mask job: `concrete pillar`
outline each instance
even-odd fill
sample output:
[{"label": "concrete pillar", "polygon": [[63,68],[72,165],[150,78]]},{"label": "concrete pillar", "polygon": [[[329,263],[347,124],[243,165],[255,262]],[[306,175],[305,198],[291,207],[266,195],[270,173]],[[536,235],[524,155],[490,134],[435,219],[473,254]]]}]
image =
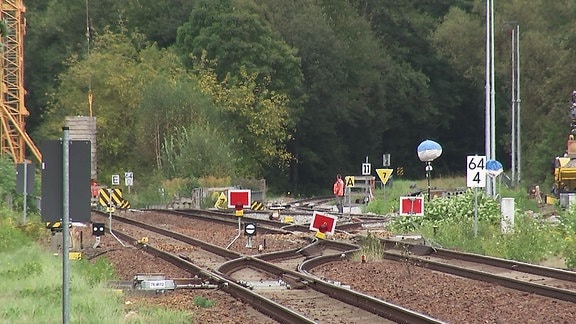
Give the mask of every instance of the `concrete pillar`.
[{"label": "concrete pillar", "polygon": [[514,217],[515,205],[514,198],[502,198],[501,203],[501,229],[502,233],[509,233],[513,232],[514,222]]}]

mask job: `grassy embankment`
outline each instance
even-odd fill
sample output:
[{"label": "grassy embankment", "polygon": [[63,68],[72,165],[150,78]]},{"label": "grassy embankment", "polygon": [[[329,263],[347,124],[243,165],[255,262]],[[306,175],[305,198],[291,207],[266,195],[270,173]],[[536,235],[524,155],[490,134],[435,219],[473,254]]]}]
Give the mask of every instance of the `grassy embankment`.
[{"label": "grassy embankment", "polygon": [[[467,190],[465,194],[450,198],[434,198],[428,203],[425,198],[424,217],[398,217],[390,227],[391,232],[399,234],[418,234],[444,247],[525,262],[550,265],[572,269],[576,268],[576,208],[572,207],[564,211],[556,205],[550,213],[550,207],[545,214],[535,200],[530,199],[525,190],[511,190],[504,187],[498,187],[496,198],[487,197],[483,190]],[[376,190],[374,199],[364,210],[382,215],[398,211],[400,197],[414,191],[415,187],[426,191],[427,183],[423,181],[394,181],[393,186]],[[513,231],[503,233],[501,227],[501,213],[499,197],[507,197],[514,198],[515,206]],[[449,179],[433,179],[433,186],[439,188],[465,188],[466,178],[451,178]],[[474,235],[475,213],[477,217],[477,236]],[[367,242],[368,249],[362,253],[371,253],[369,247],[374,245]],[[479,202],[475,209],[475,199]]]},{"label": "grassy embankment", "polygon": [[[30,215],[27,226],[19,226],[21,215],[0,206],[0,299],[0,323],[41,323],[46,324],[62,322],[62,259],[46,250],[39,242],[46,241],[47,231],[41,225],[39,215]],[[152,307],[130,305],[130,310],[124,303],[124,296],[112,293],[106,286],[106,281],[114,278],[113,268],[103,259],[92,263],[85,260],[70,262],[70,323],[189,323],[193,322],[193,314]],[[131,310],[130,316],[125,315]]]}]

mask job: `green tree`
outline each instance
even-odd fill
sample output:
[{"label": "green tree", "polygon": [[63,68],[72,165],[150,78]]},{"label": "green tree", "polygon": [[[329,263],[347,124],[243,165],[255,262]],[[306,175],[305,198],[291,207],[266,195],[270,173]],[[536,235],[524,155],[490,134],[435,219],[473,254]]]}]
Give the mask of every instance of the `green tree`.
[{"label": "green tree", "polygon": [[178,29],[177,47],[187,65],[191,67],[195,58],[203,56],[210,60],[216,60],[215,72],[221,82],[225,77],[232,78],[238,77],[242,68],[249,73],[258,75],[256,79],[259,83],[266,83],[268,88],[273,91],[290,95],[290,99],[299,99],[302,77],[299,67],[299,59],[296,54],[296,50],[287,45],[279,36],[272,31],[252,9],[241,1],[225,0],[200,0],[197,4],[191,14],[188,22]]},{"label": "green tree", "polygon": [[230,177],[235,174],[237,166],[237,161],[231,141],[227,137],[225,132],[209,123],[205,124],[196,123],[186,128],[175,129],[171,134],[166,137],[162,146],[163,150],[162,155],[165,162],[162,171],[163,175],[169,179],[178,178],[195,179],[210,176],[221,178]]},{"label": "green tree", "polygon": [[238,157],[237,162],[237,168],[242,176],[263,176],[263,170],[272,165],[281,168],[287,164],[292,156],[286,151],[286,142],[290,139],[289,118],[288,106],[290,101],[287,96],[267,89],[266,84],[260,86],[257,81],[257,73],[250,74],[242,69],[236,78],[219,82],[210,62],[203,59],[196,64],[201,67],[198,71],[201,91],[210,96],[216,105],[221,109],[225,123],[225,128],[231,142],[231,147],[235,149]]},{"label": "green tree", "polygon": [[177,30],[182,24],[188,21],[190,13],[196,1],[184,0],[172,0],[168,1],[148,0],[126,0],[115,2],[115,9],[123,21],[126,28],[131,31],[137,31],[145,35],[152,42],[157,43],[159,47],[169,47],[175,43]]},{"label": "green tree", "polygon": [[[574,24],[566,10],[575,5],[569,1],[556,2],[552,5],[545,1],[513,1],[508,3],[495,3],[495,13],[496,105],[498,118],[496,122],[498,147],[497,157],[507,168],[510,164],[510,125],[511,71],[510,58],[511,54],[510,21],[518,22],[520,29],[521,107],[522,175],[527,184],[547,182],[551,186],[551,163],[554,157],[564,152],[568,133],[570,129],[570,120],[568,116],[570,104],[570,94],[576,83],[575,78],[569,67],[574,60],[573,42],[568,41],[573,37]],[[448,13],[431,38],[432,43],[449,61],[456,71],[475,84],[479,93],[483,91],[485,67],[485,5],[476,0],[472,10],[466,11],[454,8]]]},{"label": "green tree", "polygon": [[[186,73],[181,71],[174,76],[163,74],[157,74],[144,89],[136,117],[134,131],[138,139],[136,148],[137,154],[143,161],[147,161],[146,166],[162,169],[167,157],[162,158],[163,145],[167,140],[167,136],[183,129],[196,125],[206,125],[217,122],[220,118],[220,114],[210,98],[199,90],[197,80]],[[164,51],[148,51],[149,56],[145,60],[152,62],[162,59],[157,55],[164,55]],[[194,173],[194,169],[190,168],[190,172]],[[171,139],[168,143],[174,143]]]},{"label": "green tree", "polygon": [[[295,192],[299,192],[301,183],[311,191],[327,190],[336,172],[355,174],[366,155],[378,160],[387,134],[392,134],[397,125],[396,121],[405,111],[416,112],[415,104],[408,108],[403,107],[412,100],[423,100],[412,94],[425,87],[427,80],[423,74],[410,70],[408,65],[394,60],[379,42],[367,21],[346,1],[298,1],[287,3],[280,1],[258,1],[264,8],[261,13],[292,47],[298,48],[305,80],[306,98],[303,114],[290,147],[297,159],[292,169],[291,178]],[[425,120],[427,115],[420,112],[414,114],[418,119]]]},{"label": "green tree", "polygon": [[[25,88],[27,89],[26,104],[30,114],[28,120],[29,128],[35,130],[43,121],[44,114],[49,108],[52,93],[59,87],[60,80],[57,76],[67,69],[67,60],[71,57],[82,57],[88,55],[87,22],[87,13],[89,16],[90,36],[94,37],[107,26],[112,25],[116,26],[118,17],[114,9],[120,2],[112,0],[93,1],[89,2],[88,13],[85,1],[50,0],[46,1],[37,1],[32,0],[23,2],[27,9],[24,17],[26,21],[26,34],[24,40],[24,74]],[[85,93],[83,102],[87,102],[87,93]]]},{"label": "green tree", "polygon": [[[163,77],[166,82],[175,82],[179,75],[187,75],[177,56],[166,50],[160,50],[155,46],[150,46],[138,35],[129,36],[107,32],[96,39],[92,53],[88,59],[73,58],[68,63],[69,69],[59,77],[60,83],[58,90],[54,93],[47,119],[42,128],[43,137],[57,137],[65,116],[88,115],[88,104],[85,98],[88,91],[88,83],[91,83],[94,97],[93,112],[97,120],[99,168],[108,172],[141,166],[150,166],[155,160],[140,159],[137,149],[145,145],[147,137],[138,137],[148,130],[142,129],[135,131],[136,125],[146,126],[136,122],[141,119],[139,112],[142,106],[145,92],[154,92],[158,89],[150,88],[151,81]],[[181,120],[189,122],[190,118],[185,118]]]}]

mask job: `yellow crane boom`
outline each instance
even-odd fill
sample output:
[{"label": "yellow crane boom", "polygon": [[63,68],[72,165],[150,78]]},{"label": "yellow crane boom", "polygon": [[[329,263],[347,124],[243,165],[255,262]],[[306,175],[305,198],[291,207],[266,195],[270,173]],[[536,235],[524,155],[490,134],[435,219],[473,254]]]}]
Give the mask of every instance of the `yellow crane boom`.
[{"label": "yellow crane boom", "polygon": [[27,133],[25,127],[25,119],[30,114],[25,106],[24,71],[24,38],[26,25],[24,17],[25,7],[22,0],[0,0],[0,19],[2,26],[0,33],[0,41],[2,45],[0,56],[0,77],[1,81],[0,110],[0,155],[9,154],[13,159],[15,163],[21,163],[25,161],[26,148],[28,148],[38,161],[42,161],[41,153]]}]

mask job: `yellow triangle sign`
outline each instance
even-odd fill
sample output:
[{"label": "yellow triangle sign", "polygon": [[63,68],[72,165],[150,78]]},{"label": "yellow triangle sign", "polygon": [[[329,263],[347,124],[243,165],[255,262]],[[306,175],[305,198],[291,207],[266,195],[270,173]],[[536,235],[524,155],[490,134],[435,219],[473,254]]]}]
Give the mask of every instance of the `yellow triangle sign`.
[{"label": "yellow triangle sign", "polygon": [[393,169],[376,169],[376,172],[378,175],[383,184],[385,185],[390,177],[393,171]]},{"label": "yellow triangle sign", "polygon": [[219,197],[214,206],[216,208],[223,208],[223,205],[224,207],[227,200],[227,199],[226,195],[222,192]]}]

